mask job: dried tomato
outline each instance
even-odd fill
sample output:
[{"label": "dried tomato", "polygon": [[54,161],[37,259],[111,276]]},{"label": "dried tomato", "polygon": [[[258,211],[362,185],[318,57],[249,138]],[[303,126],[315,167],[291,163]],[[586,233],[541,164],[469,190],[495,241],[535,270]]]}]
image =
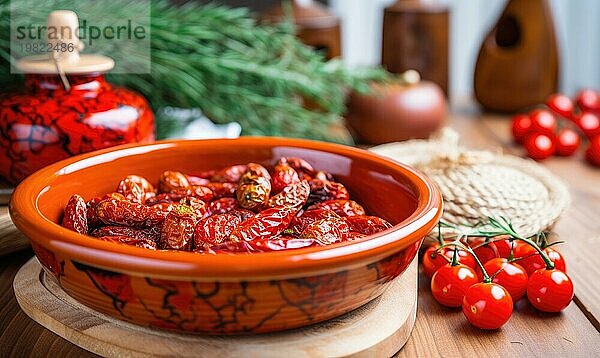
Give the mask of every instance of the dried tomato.
[{"label": "dried tomato", "polygon": [[217,171],[212,170],[199,173],[184,173],[177,171],[165,171],[160,176],[157,191],[144,176],[129,175],[119,183],[116,192],[97,197],[85,203],[81,197],[74,196],[65,209],[64,226],[82,233],[87,233],[99,239],[155,249],[196,251],[202,253],[237,252],[260,252],[284,250],[354,240],[390,228],[391,224],[378,217],[366,216],[363,207],[351,199],[348,190],[327,171],[316,171],[304,158],[284,157],[277,162],[271,173],[261,164],[232,165]]},{"label": "dried tomato", "polygon": [[228,213],[239,218],[242,222],[247,220],[255,216],[256,215],[255,213],[251,211],[246,209],[237,208],[233,210]]},{"label": "dried tomato", "polygon": [[142,204],[132,202],[125,200],[119,200],[111,198],[100,201],[94,208],[96,217],[105,224],[112,224],[137,227],[147,227],[157,225],[163,222],[168,213],[165,209],[165,206],[156,207],[154,206],[146,206]]},{"label": "dried tomato", "polygon": [[293,168],[297,173],[300,179],[310,180],[316,173],[313,167],[305,160],[300,158],[294,157],[282,157],[278,162],[278,164],[286,164]]},{"label": "dried tomato", "polygon": [[310,210],[303,213],[299,216],[294,217],[289,227],[284,232],[299,236],[306,227],[316,221],[327,218],[339,218],[341,217],[331,210],[323,209],[316,209],[314,210]]},{"label": "dried tomato", "polygon": [[327,209],[333,211],[337,214],[344,217],[349,216],[361,215],[365,215],[365,211],[363,207],[355,201],[351,200],[327,200],[329,201],[320,202],[312,205],[306,210],[323,209]]},{"label": "dried tomato", "polygon": [[244,208],[257,211],[261,209],[267,202],[271,191],[270,175],[265,167],[255,163],[249,163],[245,172],[240,179],[238,187],[236,191],[236,197],[240,206]]},{"label": "dried tomato", "polygon": [[198,222],[195,228],[194,237],[194,250],[199,251],[204,251],[213,246],[219,245],[228,240],[234,229],[241,223],[241,219],[231,214],[219,214],[217,215],[213,215]]},{"label": "dried tomato", "polygon": [[261,176],[256,176],[252,177],[243,177],[236,191],[236,198],[240,207],[252,210],[259,210],[267,203],[271,189],[270,181],[266,178]]},{"label": "dried tomato", "polygon": [[282,207],[270,208],[260,212],[252,217],[241,223],[231,234],[230,239],[235,242],[250,241],[255,239],[272,237],[280,234],[287,228],[297,211],[296,208],[286,206]]},{"label": "dried tomato", "polygon": [[186,177],[191,186],[200,185],[205,185],[209,183],[210,181],[208,178],[204,177],[197,176],[186,174]]},{"label": "dried tomato", "polygon": [[66,228],[77,232],[81,234],[87,234],[88,230],[87,212],[87,208],[86,203],[82,197],[76,194],[74,194],[69,200],[64,210],[64,215],[62,221],[62,226]]},{"label": "dried tomato", "polygon": [[191,251],[194,237],[194,232],[197,219],[194,209],[187,205],[179,204],[174,207],[165,218],[162,226],[159,241],[159,247],[162,249],[171,249],[187,251]]},{"label": "dried tomato", "polygon": [[194,212],[195,215],[198,220],[208,215],[207,210],[207,206],[205,202],[195,197],[187,197],[183,199],[178,203],[183,204],[189,206]]},{"label": "dried tomato", "polygon": [[182,188],[186,189],[190,187],[190,184],[185,174],[177,171],[166,171],[161,174],[159,179],[159,183],[158,188],[160,193],[169,193],[177,189]]},{"label": "dried tomato", "polygon": [[227,213],[237,208],[238,208],[237,200],[234,198],[225,197],[227,198],[221,198],[214,201],[209,204],[208,209],[208,215],[223,214]]},{"label": "dried tomato", "polygon": [[160,226],[154,226],[150,228],[146,228],[140,229],[130,227],[122,226],[111,225],[98,228],[91,231],[90,235],[97,238],[106,236],[111,237],[126,236],[131,238],[143,240],[149,240],[154,242],[158,241],[160,234]]},{"label": "dried tomato", "polygon": [[191,186],[187,188],[179,188],[175,189],[168,193],[162,193],[148,199],[146,202],[147,205],[154,205],[159,203],[178,202],[183,199],[192,197],[196,198],[205,202],[209,202],[214,198],[213,193],[211,189],[205,186]]},{"label": "dried tomato", "polygon": [[310,189],[309,184],[305,181],[301,181],[299,182],[293,183],[287,186],[279,193],[269,199],[268,203],[268,207],[272,207],[283,206],[287,205],[299,208],[303,206],[306,203],[310,193]]},{"label": "dried tomato", "polygon": [[182,199],[182,196],[178,194],[164,193],[162,193],[148,199],[145,204],[151,206],[164,203],[171,203],[176,202]]},{"label": "dried tomato", "polygon": [[92,228],[102,223],[99,218],[97,218],[95,210],[95,206],[100,202],[105,199],[109,199],[111,198],[117,200],[128,200],[122,194],[115,192],[109,193],[101,197],[95,197],[86,202],[87,209],[87,213],[88,231]]},{"label": "dried tomato", "polygon": [[127,199],[123,194],[115,192],[113,192],[111,193],[105,194],[104,196],[100,198],[101,200],[106,199],[124,200],[128,200]]},{"label": "dried tomato", "polygon": [[342,218],[329,217],[331,218],[325,218],[314,222],[308,225],[303,231],[299,237],[303,239],[313,239],[322,245],[326,245],[347,240],[348,235],[351,230],[347,222]]},{"label": "dried tomato", "polygon": [[150,206],[151,209],[158,212],[162,212],[165,217],[171,210],[175,207],[176,203],[170,202],[165,202],[156,204]]},{"label": "dried tomato", "polygon": [[315,179],[319,179],[319,180],[335,182],[333,175],[331,173],[324,171],[321,170],[316,173],[314,177]]},{"label": "dried tomato", "polygon": [[206,252],[218,254],[219,253],[256,253],[278,251],[292,249],[297,249],[316,246],[319,246],[319,243],[312,239],[303,239],[287,235],[281,235],[273,238],[262,238],[250,241],[237,242],[227,241],[219,245],[214,246],[207,250]]},{"label": "dried tomato", "polygon": [[157,246],[155,242],[149,239],[137,238],[126,236],[101,236],[96,238],[105,241],[114,242],[143,248],[152,250],[156,250]]},{"label": "dried tomato", "polygon": [[240,180],[241,176],[245,173],[247,169],[247,165],[234,165],[225,168],[214,173],[211,177],[211,182],[219,182],[236,183]]},{"label": "dried tomato", "polygon": [[117,192],[123,195],[128,200],[138,203],[145,203],[147,199],[155,195],[155,190],[151,183],[146,179],[140,176],[134,175],[129,175],[124,179],[120,182],[117,188]]},{"label": "dried tomato", "polygon": [[[251,253],[255,251],[249,244],[249,242],[244,241],[240,242],[226,241],[218,245],[211,247],[203,252],[212,254],[233,253]],[[199,252],[201,251],[196,251]]]},{"label": "dried tomato", "polygon": [[247,244],[253,251],[258,252],[263,252],[278,251],[283,250],[304,248],[314,246],[319,246],[319,243],[315,240],[311,238],[298,238],[293,236],[289,236],[284,234],[273,238],[263,238],[247,242]]},{"label": "dried tomato", "polygon": [[345,218],[351,229],[353,231],[361,233],[365,235],[371,235],[387,229],[393,227],[390,223],[383,219],[375,216],[370,216],[361,215],[357,216],[349,216]]},{"label": "dried tomato", "polygon": [[350,196],[348,191],[343,184],[321,179],[313,179],[309,181],[310,187],[310,195],[308,199],[308,204],[311,205],[320,202],[331,200],[348,200]]},{"label": "dried tomato", "polygon": [[181,195],[181,198],[188,197],[193,197],[201,200],[205,202],[209,202],[214,199],[214,195],[212,190],[207,186],[190,186],[189,188],[185,189],[182,188],[173,190],[170,194],[177,195]]},{"label": "dried tomato", "polygon": [[215,182],[211,182],[205,185],[205,186],[211,190],[213,195],[213,199],[217,199],[227,197],[235,197],[235,193],[237,188],[237,183],[231,183],[227,182],[223,183]]},{"label": "dried tomato", "polygon": [[96,217],[95,210],[95,206],[103,199],[100,197],[95,197],[86,202],[86,212],[88,227],[88,231],[92,227],[94,227],[102,222]]},{"label": "dried tomato", "polygon": [[271,179],[270,173],[268,171],[265,167],[259,164],[255,163],[248,163],[246,167],[246,170],[240,178],[240,183],[244,181],[244,177],[245,178],[264,177],[270,181]]},{"label": "dried tomato", "polygon": [[274,168],[273,174],[271,178],[272,192],[274,193],[278,193],[288,186],[295,183],[300,182],[297,172],[291,167],[287,164],[277,164]]}]

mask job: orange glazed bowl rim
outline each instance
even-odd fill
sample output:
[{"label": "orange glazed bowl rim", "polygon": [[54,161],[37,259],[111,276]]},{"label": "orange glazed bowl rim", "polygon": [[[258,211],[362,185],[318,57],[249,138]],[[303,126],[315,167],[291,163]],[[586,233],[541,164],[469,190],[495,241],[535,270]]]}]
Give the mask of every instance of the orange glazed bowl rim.
[{"label": "orange glazed bowl rim", "polygon": [[[150,144],[128,144],[78,155],[52,164],[30,175],[15,189],[10,202],[10,215],[17,228],[27,236],[30,241],[80,262],[119,272],[156,277],[202,280],[218,279],[222,281],[246,279],[257,280],[298,277],[329,272],[356,267],[383,259],[404,249],[421,239],[433,229],[442,214],[442,198],[438,189],[426,176],[409,166],[364,150],[342,145],[309,140],[273,137],[242,137],[234,139],[177,140],[158,141]],[[316,150],[374,162],[402,175],[413,185],[417,199],[417,206],[409,217],[389,229],[353,242],[338,243],[326,246],[260,253],[223,255],[204,255],[182,251],[156,251],[100,240],[90,240],[88,236],[66,229],[44,216],[38,208],[38,197],[52,188],[50,183],[61,175],[126,156],[135,156],[170,147],[191,146],[200,142],[206,145],[250,147],[254,145],[272,147],[282,146]]]}]

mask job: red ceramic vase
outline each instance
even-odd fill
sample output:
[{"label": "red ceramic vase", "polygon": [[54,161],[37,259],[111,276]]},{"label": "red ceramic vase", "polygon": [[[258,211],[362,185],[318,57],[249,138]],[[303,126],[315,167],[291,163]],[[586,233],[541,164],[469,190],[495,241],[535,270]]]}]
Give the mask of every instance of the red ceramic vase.
[{"label": "red ceramic vase", "polygon": [[16,184],[32,173],[49,164],[78,154],[125,143],[146,143],[154,140],[154,117],[149,105],[142,96],[130,90],[112,85],[105,81],[104,75],[100,73],[69,75],[70,91],[65,89],[58,75],[50,74],[25,74],[25,92],[5,95],[0,98],[0,174],[9,181]]}]

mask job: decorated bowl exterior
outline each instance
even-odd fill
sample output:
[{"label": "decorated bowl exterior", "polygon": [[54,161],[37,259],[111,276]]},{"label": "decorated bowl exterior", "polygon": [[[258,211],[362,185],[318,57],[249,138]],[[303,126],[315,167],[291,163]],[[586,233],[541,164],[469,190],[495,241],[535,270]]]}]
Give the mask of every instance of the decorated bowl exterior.
[{"label": "decorated bowl exterior", "polygon": [[[15,225],[30,239],[36,255],[44,268],[70,296],[96,310],[120,319],[150,327],[209,334],[242,334],[268,332],[300,327],[333,318],[363,305],[381,294],[393,279],[402,274],[416,255],[423,238],[436,224],[442,211],[441,195],[427,178],[408,167],[359,149],[312,141],[278,138],[244,137],[233,140],[176,141],[137,146],[124,146],[81,155],[52,165],[30,176],[16,190],[11,200],[10,211]],[[165,168],[192,173],[251,161],[270,165],[282,156],[298,156],[306,159],[316,167],[328,170],[347,186],[352,194],[368,211],[395,224],[393,228],[357,241],[327,246],[253,254],[207,255],[176,251],[153,251],[94,239],[63,228],[58,225],[65,204],[74,192],[88,198],[114,189],[122,177],[133,173],[156,179]]]},{"label": "decorated bowl exterior", "polygon": [[94,73],[82,75],[69,75],[68,79],[72,87],[66,91],[58,75],[36,74],[25,75],[25,92],[0,96],[0,155],[3,159],[0,163],[0,174],[13,183],[18,183],[28,175],[51,163],[82,153],[128,143],[148,143],[154,141],[154,121],[153,114],[147,102],[141,95],[125,88],[114,86],[105,81],[103,74]]}]

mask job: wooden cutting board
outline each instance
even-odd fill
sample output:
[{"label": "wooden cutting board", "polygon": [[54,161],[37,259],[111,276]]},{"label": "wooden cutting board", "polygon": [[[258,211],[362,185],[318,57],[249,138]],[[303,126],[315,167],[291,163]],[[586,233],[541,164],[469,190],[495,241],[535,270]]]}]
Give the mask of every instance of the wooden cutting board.
[{"label": "wooden cutting board", "polygon": [[0,177],[0,205],[7,205],[10,199],[10,197],[14,189],[15,188],[4,179],[5,178]]},{"label": "wooden cutting board", "polygon": [[102,356],[126,357],[146,356],[161,357],[165,356],[224,357],[335,357],[346,356],[369,357],[391,356],[400,350],[410,336],[416,318],[417,294],[417,260],[415,259],[405,273],[394,281],[391,286],[383,295],[366,305],[341,317],[322,323],[299,329],[276,333],[244,336],[209,336],[181,334],[149,329],[120,321],[97,312],[79,303],[63,292],[54,281],[47,278],[36,258],[32,258],[16,275],[13,285],[16,298],[23,311],[40,324],[74,344]]},{"label": "wooden cutting board", "polygon": [[20,232],[17,229],[12,222],[10,218],[7,206],[0,206],[0,256],[24,249],[29,247],[29,243],[26,237]]}]

